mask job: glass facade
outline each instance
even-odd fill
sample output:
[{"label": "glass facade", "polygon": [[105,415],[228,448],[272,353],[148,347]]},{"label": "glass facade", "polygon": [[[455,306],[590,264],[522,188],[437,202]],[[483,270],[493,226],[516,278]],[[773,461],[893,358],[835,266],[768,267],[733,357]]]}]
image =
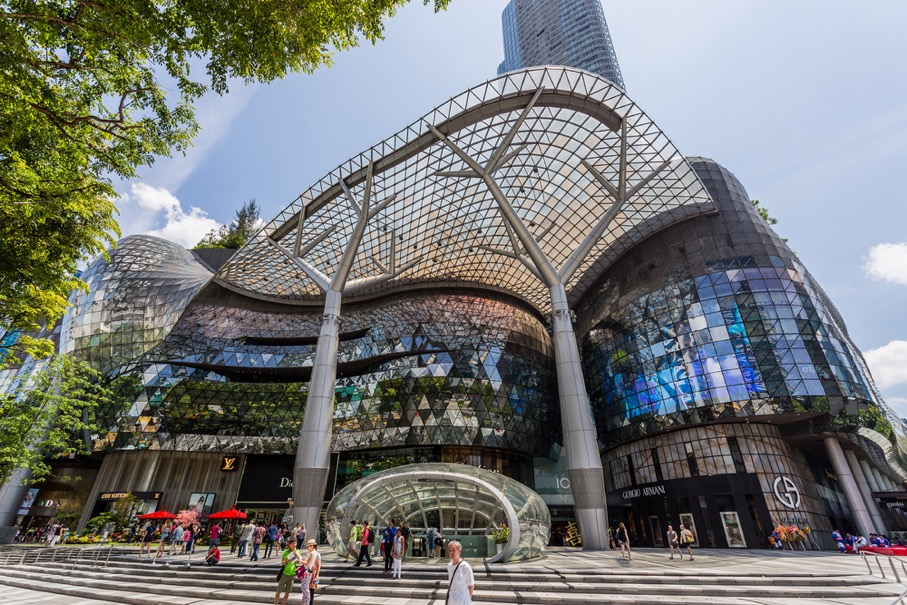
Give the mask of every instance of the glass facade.
[{"label": "glass facade", "polygon": [[620,87],[625,88],[609,29],[599,0],[511,0],[502,13],[502,24],[505,58],[498,68],[498,75],[528,66],[549,65],[564,65],[579,68],[602,76]]},{"label": "glass facade", "polygon": [[89,288],[87,292],[75,291],[70,300],[72,308],[63,318],[60,349],[90,363],[99,371],[106,372],[135,359],[163,340],[193,296],[212,276],[189,251],[163,239],[146,236],[131,236],[120,241],[116,250],[111,250],[109,262],[103,257],[96,260],[82,276]]},{"label": "glass facade", "polygon": [[601,405],[597,407],[599,422],[613,439],[656,432],[680,425],[736,416],[829,410],[829,397],[871,402],[873,397],[847,342],[840,336],[804,272],[785,268],[779,257],[771,267],[756,267],[752,256],[715,263],[715,272],[689,279],[681,279],[628,303],[619,313],[597,324],[588,334],[585,343],[590,355],[588,381]]},{"label": "glass facade", "polygon": [[850,341],[835,309],[783,241],[766,228],[736,178],[712,161],[692,161],[717,202],[719,213],[678,225],[637,246],[630,257],[621,260],[604,275],[598,286],[586,294],[582,308],[585,374],[598,424],[611,443],[688,425],[741,417],[793,413],[831,413],[833,418],[863,414],[863,422],[883,432],[891,432],[858,350]]},{"label": "glass facade", "polygon": [[[445,295],[423,293],[350,309],[346,314],[340,349],[332,447],[337,451],[423,445],[487,446],[534,454],[546,453],[560,426],[553,403],[555,388],[550,342],[540,319],[514,302],[466,293]],[[294,451],[305,404],[320,315],[310,312],[229,307],[229,297],[224,294],[223,306],[215,305],[207,292],[187,309],[163,343],[115,371],[140,377],[145,388],[128,415],[95,442],[97,447],[175,448],[232,452],[287,453]]]}]

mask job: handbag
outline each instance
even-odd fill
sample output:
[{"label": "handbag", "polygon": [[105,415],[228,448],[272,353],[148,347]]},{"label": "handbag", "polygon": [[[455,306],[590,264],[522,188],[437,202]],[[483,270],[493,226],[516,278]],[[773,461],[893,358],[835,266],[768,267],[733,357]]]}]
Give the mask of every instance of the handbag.
[{"label": "handbag", "polygon": [[286,565],[283,565],[279,570],[277,575],[276,578],[279,581],[285,570],[286,569]]}]

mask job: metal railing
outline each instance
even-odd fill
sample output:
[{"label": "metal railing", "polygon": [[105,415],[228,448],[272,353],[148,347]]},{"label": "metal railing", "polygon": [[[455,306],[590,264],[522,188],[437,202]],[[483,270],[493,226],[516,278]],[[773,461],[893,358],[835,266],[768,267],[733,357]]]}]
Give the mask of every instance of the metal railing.
[{"label": "metal railing", "polygon": [[[882,560],[886,559],[892,575],[897,583],[903,584],[907,583],[907,564],[904,560],[893,555],[882,554],[860,550],[859,553],[866,565],[870,575],[874,575],[874,570],[870,560],[870,556],[875,563],[879,572],[883,579],[888,579]],[[902,592],[890,605],[907,605],[907,587]]]},{"label": "metal railing", "polygon": [[[72,569],[77,565],[89,563],[93,566],[103,565],[104,567],[108,566],[111,555],[116,547],[111,544],[104,544],[76,548],[72,547],[8,547],[0,549],[0,566],[21,565],[53,562],[64,563],[72,563]],[[125,550],[125,546],[120,548]]]},{"label": "metal railing", "polygon": [[[891,555],[869,552],[860,549],[859,554],[863,559],[867,566],[869,575],[874,575],[873,567],[870,563],[870,556],[873,558],[883,579],[888,579],[881,560],[886,558],[896,582],[901,583],[907,582],[907,567],[904,560]],[[900,569],[900,574],[898,571],[898,566]]]}]

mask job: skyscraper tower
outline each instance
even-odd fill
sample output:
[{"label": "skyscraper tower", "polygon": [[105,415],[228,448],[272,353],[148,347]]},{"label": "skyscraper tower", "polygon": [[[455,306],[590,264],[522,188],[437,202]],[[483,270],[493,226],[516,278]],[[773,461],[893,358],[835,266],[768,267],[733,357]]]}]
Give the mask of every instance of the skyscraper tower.
[{"label": "skyscraper tower", "polygon": [[502,21],[505,52],[505,58],[498,68],[498,75],[520,68],[548,64],[572,66],[601,75],[619,86],[625,88],[606,20],[599,0],[511,0],[502,13]]}]

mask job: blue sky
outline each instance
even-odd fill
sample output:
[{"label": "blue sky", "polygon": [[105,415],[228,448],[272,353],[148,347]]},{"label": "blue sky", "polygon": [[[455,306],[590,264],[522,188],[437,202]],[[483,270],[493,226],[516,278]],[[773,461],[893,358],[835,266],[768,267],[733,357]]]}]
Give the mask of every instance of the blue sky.
[{"label": "blue sky", "polygon": [[[902,177],[907,166],[907,2],[853,2],[684,0],[603,0],[603,4],[629,95],[656,121],[683,154],[711,157],[730,169],[779,221],[777,228],[838,306],[857,345],[863,350],[885,399],[903,416],[907,416],[907,208]],[[268,220],[336,165],[399,130],[457,93],[494,76],[503,55],[500,15],[506,0],[452,0],[449,11],[437,15],[419,3],[407,6],[387,24],[386,41],[336,55],[335,65],[311,75],[296,75],[268,85],[234,85],[226,97],[204,97],[198,107],[203,132],[187,156],[161,160],[142,172],[142,180],[120,184],[123,234],[154,233],[190,247],[215,225],[228,222],[242,202],[255,197]]]}]

